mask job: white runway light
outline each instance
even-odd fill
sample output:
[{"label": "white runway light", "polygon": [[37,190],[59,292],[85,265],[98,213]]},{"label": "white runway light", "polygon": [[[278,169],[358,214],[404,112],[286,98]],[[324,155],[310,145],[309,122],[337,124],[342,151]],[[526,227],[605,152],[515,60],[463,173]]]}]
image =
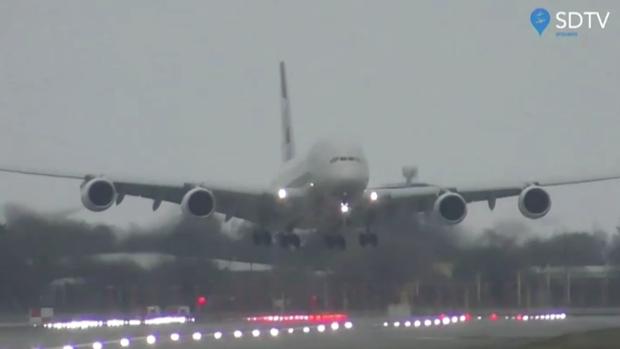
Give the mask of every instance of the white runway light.
[{"label": "white runway light", "polygon": [[270,335],[273,337],[277,337],[279,334],[279,330],[277,328],[274,328],[270,329]]},{"label": "white runway light", "polygon": [[459,320],[457,316],[453,316],[452,318],[451,316],[451,321],[453,324],[458,323]]},{"label": "white runway light", "polygon": [[347,321],[346,323],[345,321],[344,327],[347,329],[352,329],[353,327],[353,323],[349,321]]},{"label": "white runway light", "polygon": [[465,315],[461,315],[459,318],[460,323],[461,322],[465,322],[466,321],[466,317]]},{"label": "white runway light", "polygon": [[128,338],[122,338],[120,341],[120,346],[126,348],[124,347],[128,347],[130,344],[130,342]]},{"label": "white runway light", "polygon": [[62,347],[64,348],[62,349],[74,349],[72,345],[66,345]]},{"label": "white runway light", "polygon": [[388,327],[389,325],[389,323],[388,322],[384,322],[383,325],[383,327]]},{"label": "white runway light", "polygon": [[241,338],[243,335],[243,333],[239,330],[235,330],[233,333],[234,338]]},{"label": "white runway light", "polygon": [[102,349],[103,346],[101,342],[95,342],[92,344],[92,348],[95,349]]},{"label": "white runway light", "polygon": [[295,330],[294,328],[289,328],[288,331],[289,334],[293,334]]},{"label": "white runway light", "polygon": [[302,331],[305,333],[309,333],[310,332],[310,328],[308,327],[304,327]]},{"label": "white runway light", "polygon": [[420,327],[421,323],[419,320],[415,320],[413,324],[415,328],[416,328]]},{"label": "white runway light", "polygon": [[218,331],[219,332],[215,332],[213,335],[214,339],[218,340],[222,338],[222,333]]},{"label": "white runway light", "polygon": [[284,189],[279,189],[278,192],[278,197],[281,199],[285,199],[287,196],[287,191]]},{"label": "white runway light", "polygon": [[150,335],[146,337],[146,340],[147,344],[152,345],[156,343],[156,337],[154,335]]},{"label": "white runway light", "polygon": [[172,333],[170,336],[170,338],[171,340],[176,342],[177,341],[180,339],[180,335],[177,333]]},{"label": "white runway light", "polygon": [[338,322],[333,322],[330,326],[330,327],[333,331],[337,331],[339,328],[340,327]]},{"label": "white runway light", "polygon": [[317,330],[319,333],[323,333],[324,332],[326,328],[325,325],[321,324],[317,326]]},{"label": "white runway light", "polygon": [[425,327],[430,327],[432,323],[430,319],[426,319],[425,321],[424,319],[424,323]]},{"label": "white runway light", "polygon": [[393,326],[396,328],[400,327],[400,322],[397,321],[393,323]]},{"label": "white runway light", "polygon": [[442,320],[442,324],[445,325],[449,325],[451,321],[449,317],[444,317]]},{"label": "white runway light", "polygon": [[253,329],[251,333],[254,338],[255,336],[255,338],[260,336],[260,330],[257,329]]},{"label": "white runway light", "polygon": [[435,319],[433,323],[437,326],[441,324],[441,320],[439,319]]},{"label": "white runway light", "polygon": [[406,321],[404,324],[404,326],[408,328],[409,327],[411,327],[411,322],[410,321]]},{"label": "white runway light", "polygon": [[202,334],[199,332],[194,332],[192,335],[192,339],[196,341],[200,341],[202,338]]}]

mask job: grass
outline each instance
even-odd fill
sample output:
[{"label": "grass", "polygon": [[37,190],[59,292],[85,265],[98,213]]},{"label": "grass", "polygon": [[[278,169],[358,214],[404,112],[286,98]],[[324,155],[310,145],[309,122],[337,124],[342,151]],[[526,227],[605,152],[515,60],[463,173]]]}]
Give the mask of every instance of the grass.
[{"label": "grass", "polygon": [[519,347],[519,349],[609,349],[615,349],[620,348],[620,328],[613,328],[609,329],[597,330],[570,334],[557,337],[533,342],[523,346]]}]

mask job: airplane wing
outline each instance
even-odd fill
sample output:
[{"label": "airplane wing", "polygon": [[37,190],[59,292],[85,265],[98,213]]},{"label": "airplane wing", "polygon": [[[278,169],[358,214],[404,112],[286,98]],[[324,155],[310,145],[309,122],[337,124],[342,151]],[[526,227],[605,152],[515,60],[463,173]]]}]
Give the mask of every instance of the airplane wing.
[{"label": "airplane wing", "polygon": [[86,174],[72,173],[64,171],[51,171],[45,170],[12,168],[0,167],[0,172],[12,173],[59,178],[76,179],[84,181],[99,177],[105,178],[113,183],[118,195],[117,204],[121,201],[124,196],[135,196],[154,200],[153,209],[157,208],[162,201],[180,204],[185,194],[190,190],[197,187],[205,188],[212,192],[216,202],[215,211],[224,215],[228,218],[236,217],[256,222],[267,211],[272,211],[276,204],[276,194],[268,187],[253,187],[234,185],[214,184],[199,182],[148,181],[148,180]]},{"label": "airplane wing", "polygon": [[611,174],[607,175],[586,177],[565,177],[543,180],[518,181],[507,183],[472,185],[457,186],[439,185],[420,183],[405,184],[399,185],[381,186],[367,189],[368,194],[376,192],[377,198],[383,198],[389,201],[418,201],[423,204],[417,206],[422,210],[428,209],[428,205],[439,195],[444,192],[451,191],[459,194],[468,202],[487,201],[502,198],[520,195],[523,189],[533,185],[543,187],[569,185],[620,179],[620,174]]}]

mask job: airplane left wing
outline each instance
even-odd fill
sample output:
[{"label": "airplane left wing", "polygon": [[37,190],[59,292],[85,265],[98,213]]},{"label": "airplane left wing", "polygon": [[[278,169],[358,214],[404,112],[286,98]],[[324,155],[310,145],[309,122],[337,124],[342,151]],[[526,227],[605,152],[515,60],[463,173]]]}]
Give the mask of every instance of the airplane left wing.
[{"label": "airplane left wing", "polygon": [[521,195],[526,189],[587,183],[620,179],[620,174],[612,174],[608,175],[583,177],[567,177],[542,180],[536,180],[506,183],[476,185],[454,186],[448,186],[419,183],[386,186],[382,187],[368,188],[366,194],[370,197],[372,195],[376,197],[377,204],[381,207],[381,201],[389,205],[409,205],[418,209],[416,211],[425,211],[431,209],[434,203],[436,198],[445,193],[454,193],[460,195],[466,203],[484,201],[488,201],[490,206],[493,207],[496,199]]}]

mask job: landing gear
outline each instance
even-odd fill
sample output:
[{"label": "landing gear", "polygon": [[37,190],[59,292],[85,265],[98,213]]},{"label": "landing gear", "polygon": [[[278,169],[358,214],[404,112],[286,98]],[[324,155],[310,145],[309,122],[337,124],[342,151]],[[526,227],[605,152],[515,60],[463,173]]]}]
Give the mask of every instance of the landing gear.
[{"label": "landing gear", "polygon": [[328,235],[324,237],[325,244],[328,249],[346,250],[346,242],[345,238],[341,235],[336,235],[334,236]]},{"label": "landing gear", "polygon": [[254,245],[270,246],[272,243],[272,237],[270,233],[266,231],[262,232],[255,232],[254,231],[252,239],[253,238]]},{"label": "landing gear", "polygon": [[279,245],[283,248],[287,248],[291,247],[295,249],[299,249],[301,245],[301,241],[299,236],[295,234],[291,233],[284,233],[279,236],[278,242],[279,240]]},{"label": "landing gear", "polygon": [[378,245],[378,238],[376,234],[370,233],[363,233],[359,235],[359,242],[360,246],[364,247],[368,246],[377,247]]}]

